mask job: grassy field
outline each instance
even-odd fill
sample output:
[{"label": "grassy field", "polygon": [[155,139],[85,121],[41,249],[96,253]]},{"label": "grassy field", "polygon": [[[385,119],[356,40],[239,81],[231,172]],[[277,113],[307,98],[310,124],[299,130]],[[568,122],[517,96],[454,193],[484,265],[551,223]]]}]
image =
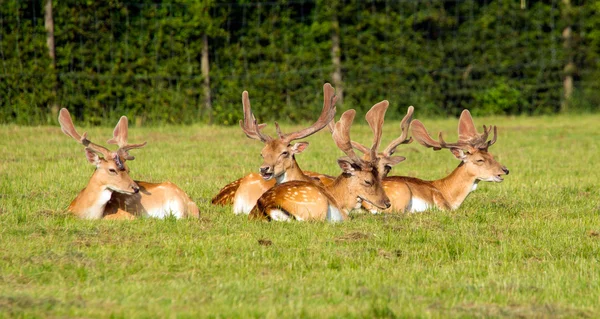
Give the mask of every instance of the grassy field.
[{"label": "grassy field", "polygon": [[[238,127],[176,127],[130,129],[130,142],[149,141],[144,149],[132,151],[137,159],[128,163],[135,179],[149,181],[172,181],[188,192],[202,210],[200,220],[86,221],[72,217],[64,210],[91,176],[94,167],[87,163],[83,149],[56,127],[34,127],[0,126],[0,317],[220,317],[225,318],[268,317],[596,317],[600,316],[600,248],[599,131],[600,115],[532,118],[475,118],[476,125],[493,124],[499,125],[499,141],[490,149],[511,172],[502,184],[480,183],[461,208],[452,212],[435,211],[409,215],[384,215],[356,214],[346,223],[269,223],[248,221],[246,217],[232,215],[230,207],[212,207],[209,200],[224,184],[259,168],[261,143],[246,138]],[[459,164],[447,150],[436,152],[413,143],[396,151],[409,159],[392,170],[392,174],[417,176],[426,179],[442,178]],[[296,158],[302,168],[338,175],[335,159],[342,155],[327,133],[322,132],[308,139],[310,147]],[[456,119],[424,121],[432,131],[443,130],[451,141],[456,135]],[[92,128],[88,130],[91,140],[103,143],[111,136],[112,128]],[[366,125],[353,128],[353,138],[366,143],[372,138]],[[399,123],[385,123],[384,144],[399,133]]]}]

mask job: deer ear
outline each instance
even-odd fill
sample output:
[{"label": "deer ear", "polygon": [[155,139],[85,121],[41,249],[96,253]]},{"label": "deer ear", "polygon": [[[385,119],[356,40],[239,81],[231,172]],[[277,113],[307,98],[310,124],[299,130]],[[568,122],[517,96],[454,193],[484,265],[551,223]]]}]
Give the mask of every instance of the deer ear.
[{"label": "deer ear", "polygon": [[308,147],[309,143],[307,142],[297,142],[299,143],[295,143],[292,147],[292,152],[293,154],[297,154],[302,152]]},{"label": "deer ear", "polygon": [[387,157],[386,160],[385,165],[390,166],[394,166],[405,160],[406,160],[406,158],[402,156],[389,156],[391,157]]},{"label": "deer ear", "polygon": [[348,158],[343,157],[343,158],[338,159],[338,164],[343,171],[344,175],[345,174],[356,175],[354,174],[356,170],[351,160]]},{"label": "deer ear", "polygon": [[85,149],[86,153],[86,157],[88,161],[89,162],[94,165],[98,166],[100,162],[100,158],[97,153],[87,148]]},{"label": "deer ear", "polygon": [[456,158],[464,162],[467,158],[465,153],[462,149],[452,148],[451,151]]}]

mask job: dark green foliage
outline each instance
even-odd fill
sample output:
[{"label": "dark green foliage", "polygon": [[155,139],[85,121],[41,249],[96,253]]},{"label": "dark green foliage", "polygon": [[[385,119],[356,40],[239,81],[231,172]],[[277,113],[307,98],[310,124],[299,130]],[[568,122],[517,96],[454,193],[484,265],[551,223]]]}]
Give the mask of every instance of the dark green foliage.
[{"label": "dark green foliage", "polygon": [[[477,1],[432,0],[424,1],[371,0],[239,1],[235,3],[223,0],[165,1],[84,1],[66,0],[53,2],[57,64],[55,71],[47,50],[43,0],[25,1],[7,0],[0,3],[0,123],[38,124],[54,122],[50,106],[55,103],[68,108],[81,120],[93,124],[111,123],[121,114],[127,115],[136,123],[186,123],[214,121],[221,124],[235,124],[241,117],[241,91],[248,90],[259,120],[288,120],[294,122],[313,120],[321,106],[321,88],[324,82],[332,81],[331,33],[340,33],[344,103],[339,109],[355,108],[362,114],[381,99],[391,101],[390,118],[400,118],[408,105],[415,105],[419,115],[456,115],[465,107],[477,114],[546,114],[560,112],[563,100],[563,78],[567,71],[574,76],[575,90],[568,111],[597,111],[600,101],[596,81],[600,73],[600,20],[597,16],[598,4],[575,1],[567,8],[559,1],[530,1],[524,2],[511,0]],[[208,34],[209,44],[212,110],[205,109],[201,65],[202,37]],[[570,49],[563,45],[562,32],[570,25],[574,38]],[[565,70],[565,65],[572,60],[576,70]]]}]

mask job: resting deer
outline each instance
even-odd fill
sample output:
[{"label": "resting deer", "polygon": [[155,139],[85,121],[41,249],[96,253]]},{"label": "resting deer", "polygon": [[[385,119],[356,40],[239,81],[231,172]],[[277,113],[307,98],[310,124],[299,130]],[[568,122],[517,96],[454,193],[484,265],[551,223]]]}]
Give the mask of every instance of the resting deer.
[{"label": "resting deer", "polygon": [[[397,146],[404,144],[408,144],[412,142],[412,138],[408,137],[410,125],[414,111],[414,106],[409,106],[407,113],[401,122],[401,136],[390,142],[383,152],[376,153],[377,161],[377,170],[382,178],[386,177],[394,166],[407,159],[402,156],[394,156]],[[379,139],[381,138],[384,119],[386,111],[389,105],[389,101],[385,100],[373,106],[367,113],[365,117],[372,131],[376,132]],[[371,161],[371,150],[363,144],[355,141],[351,141],[353,148],[363,153],[362,160]],[[319,178],[324,185],[327,185],[335,180],[335,178],[327,175],[310,172],[312,177]],[[331,121],[328,126],[330,131],[333,133],[335,121]]]},{"label": "resting deer", "polygon": [[[407,159],[402,156],[394,156],[397,147],[403,144],[408,144],[412,142],[412,138],[408,137],[411,122],[414,111],[414,106],[409,106],[407,113],[401,122],[401,135],[390,143],[383,151],[376,154],[377,171],[379,172],[381,178],[385,178],[394,166]],[[382,101],[371,108],[365,117],[371,128],[377,135],[380,140],[381,137],[385,113],[389,105],[388,101]],[[371,159],[371,150],[362,144],[355,141],[351,141],[352,146],[363,153],[362,159],[368,161]],[[328,185],[333,182],[336,178],[325,175],[318,175],[318,177],[324,185]],[[362,203],[363,208],[373,213],[377,213],[380,211],[376,206],[372,205],[367,202]],[[330,132],[333,132],[333,120],[329,125]]]},{"label": "resting deer", "polygon": [[64,133],[70,136],[85,147],[87,160],[97,167],[87,185],[70,204],[68,210],[81,218],[92,219],[108,218],[113,219],[131,219],[137,216],[147,216],[161,218],[172,215],[178,218],[187,217],[199,217],[199,212],[197,206],[180,188],[170,182],[158,183],[150,183],[132,180],[126,161],[135,159],[128,153],[131,150],[143,147],[147,143],[137,144],[128,144],[128,122],[126,116],[122,116],[113,132],[113,138],[108,141],[109,144],[117,144],[119,148],[115,153],[104,147],[91,142],[87,137],[87,133],[80,135],[76,130],[67,109],[63,108],[60,112],[58,120]]},{"label": "resting deer", "polygon": [[334,118],[336,110],[335,105],[337,98],[334,94],[334,88],[328,82],[323,86],[324,98],[322,111],[317,121],[309,127],[293,133],[283,134],[277,122],[275,122],[278,138],[272,138],[261,131],[267,124],[258,124],[252,112],[248,92],[244,91],[242,95],[242,100],[244,112],[244,121],[240,120],[240,125],[247,137],[266,143],[261,152],[263,161],[258,173],[252,173],[225,186],[220,191],[212,200],[213,204],[225,205],[233,202],[233,210],[235,214],[248,214],[254,206],[261,195],[276,184],[280,184],[289,181],[316,181],[307,174],[318,175],[315,173],[303,172],[296,162],[295,155],[300,153],[308,147],[308,142],[299,142],[292,145],[292,141],[307,137],[321,130]]},{"label": "resting deer", "polygon": [[341,117],[340,121],[335,124],[332,136],[336,144],[347,156],[338,159],[338,164],[344,172],[328,185],[322,186],[317,183],[305,181],[293,181],[278,185],[270,189],[262,195],[248,217],[255,219],[263,219],[280,221],[299,220],[318,220],[341,221],[347,219],[350,210],[361,206],[361,202],[365,201],[377,207],[384,209],[390,207],[390,202],[381,185],[381,178],[377,170],[377,160],[376,153],[381,136],[381,125],[373,127],[374,141],[370,151],[371,160],[367,161],[360,158],[354,153],[349,133],[355,114],[355,110],[348,110]]},{"label": "resting deer", "polygon": [[[473,120],[468,110],[464,110],[460,117],[458,129],[459,137],[457,143],[446,143],[443,139],[440,131],[438,141],[432,140],[421,121],[415,120],[412,124],[412,137],[424,146],[439,150],[443,148],[449,149],[455,157],[461,161],[457,168],[448,176],[439,180],[427,181],[416,178],[400,176],[390,176],[383,179],[383,186],[392,204],[391,210],[396,211],[419,212],[434,207],[443,210],[453,210],[459,207],[471,191],[475,190],[480,181],[503,182],[503,175],[509,174],[509,170],[496,161],[487,149],[496,142],[497,134],[496,125],[488,128],[484,125],[484,132],[479,134],[474,125]],[[493,128],[493,139],[488,141],[488,137]]]}]

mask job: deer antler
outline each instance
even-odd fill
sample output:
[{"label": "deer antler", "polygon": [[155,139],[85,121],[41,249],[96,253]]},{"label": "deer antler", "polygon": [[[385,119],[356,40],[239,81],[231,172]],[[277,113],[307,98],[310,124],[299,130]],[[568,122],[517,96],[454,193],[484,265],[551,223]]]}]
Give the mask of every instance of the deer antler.
[{"label": "deer antler", "polygon": [[[486,150],[487,152],[488,147],[495,143],[497,136],[497,130],[495,126],[487,128],[484,124],[484,133],[480,134],[476,131],[472,118],[468,110],[464,110],[461,114],[458,127],[459,137],[457,143],[446,143],[443,138],[441,131],[438,136],[438,141],[433,140],[430,136],[422,123],[417,120],[413,121],[413,135],[419,143],[427,147],[431,147],[435,150],[439,150],[443,148],[454,149],[465,149],[471,151],[478,150]],[[492,128],[494,131],[494,137],[489,141],[486,140]]]},{"label": "deer antler", "polygon": [[378,149],[380,145],[382,134],[382,128],[384,121],[385,114],[389,105],[389,101],[385,100],[374,105],[367,113],[365,117],[374,135],[373,143],[370,150],[370,156],[371,160],[376,159]]},{"label": "deer antler", "polygon": [[[371,149],[357,142],[353,141],[351,142],[353,147],[365,154],[371,154],[373,147],[376,153],[380,143],[382,131],[383,122],[386,110],[389,104],[387,101],[383,101],[371,107],[373,108],[367,113],[366,118],[370,125],[375,135],[374,145]],[[414,110],[414,106],[410,106],[407,111],[407,113],[401,123],[401,129],[402,131],[401,136],[391,142],[383,152],[383,155],[387,157],[391,156],[399,145],[404,144],[408,144],[412,142],[412,138],[408,136]]]},{"label": "deer antler", "polygon": [[278,134],[281,139],[289,142],[307,137],[319,131],[329,124],[334,118],[336,111],[335,103],[336,103],[338,98],[335,94],[335,89],[329,83],[325,83],[323,87],[323,91],[324,95],[323,100],[323,108],[321,113],[319,117],[316,122],[309,127],[296,132],[286,134],[282,134],[278,124],[276,123]]},{"label": "deer antler", "polygon": [[[335,91],[331,84],[327,83],[323,85],[324,96],[324,100],[322,112],[316,122],[309,127],[296,132],[285,134],[281,131],[279,124],[275,121],[275,125],[278,136],[281,140],[288,143],[294,140],[305,138],[321,130],[333,120],[336,112],[335,104],[337,101],[337,96],[335,96]],[[274,139],[260,131],[267,125],[265,124],[258,124],[251,110],[250,103],[248,96],[248,92],[244,90],[242,97],[244,112],[244,121],[240,120],[240,125],[245,134],[250,138],[257,139],[265,143]]]},{"label": "deer antler", "polygon": [[267,125],[265,124],[258,124],[256,119],[254,115],[251,110],[250,102],[247,91],[242,92],[242,99],[244,114],[244,120],[240,120],[240,126],[246,135],[250,138],[259,140],[265,143],[274,139],[260,131]]},{"label": "deer antler", "polygon": [[343,113],[339,121],[335,125],[333,130],[332,137],[338,148],[344,152],[348,156],[352,162],[362,166],[363,162],[356,154],[353,149],[352,143],[350,137],[350,128],[356,113],[355,109],[350,109]]},{"label": "deer antler", "polygon": [[147,144],[146,142],[139,144],[128,144],[128,120],[126,116],[122,116],[116,126],[113,132],[113,138],[107,141],[108,144],[116,144],[120,147],[118,148],[117,153],[122,159],[127,160],[134,160],[136,157],[129,155],[128,151],[134,149],[143,147]]},{"label": "deer antler", "polygon": [[398,138],[394,140],[387,146],[383,152],[384,156],[391,156],[395,151],[398,146],[402,144],[410,144],[412,141],[412,137],[408,137],[409,129],[411,124],[414,111],[414,106],[409,106],[407,113],[401,122],[401,125],[400,125],[402,133]]},{"label": "deer antler", "polygon": [[87,133],[84,132],[81,136],[76,130],[74,126],[69,112],[66,108],[61,108],[59,115],[58,120],[61,126],[61,130],[67,135],[71,137],[91,151],[103,156],[106,159],[111,159],[115,156],[110,150],[102,146],[96,144],[87,139]]},{"label": "deer antler", "polygon": [[[358,142],[354,141],[350,141],[353,148],[357,149],[364,154],[368,154],[371,160],[376,158],[378,149],[380,144],[382,133],[382,128],[386,111],[389,105],[389,101],[385,100],[373,105],[365,116],[365,120],[366,119],[374,135],[373,143],[371,148],[368,147]],[[332,124],[328,127],[332,130]]]}]

